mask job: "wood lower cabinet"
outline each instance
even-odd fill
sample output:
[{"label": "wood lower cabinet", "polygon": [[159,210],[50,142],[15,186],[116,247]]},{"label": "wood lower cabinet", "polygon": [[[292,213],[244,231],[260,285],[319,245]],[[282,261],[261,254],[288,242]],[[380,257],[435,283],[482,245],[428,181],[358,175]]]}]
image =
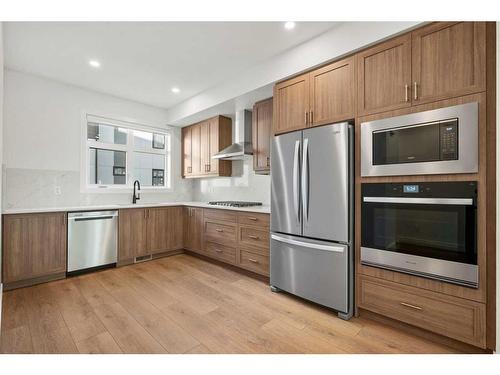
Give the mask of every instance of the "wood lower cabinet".
[{"label": "wood lower cabinet", "polygon": [[202,248],[203,217],[203,208],[188,207],[184,207],[184,247],[185,249],[197,252],[201,252]]},{"label": "wood lower cabinet", "polygon": [[486,309],[484,304],[403,285],[388,281],[365,276],[359,276],[359,307],[366,309],[421,328],[477,346],[486,348]]},{"label": "wood lower cabinet", "polygon": [[486,78],[486,24],[482,22],[438,22],[414,31],[411,35],[412,39],[412,101],[416,104],[429,102],[457,96],[461,96],[485,90]]},{"label": "wood lower cabinet", "polygon": [[137,257],[150,255],[175,250],[183,249],[183,207],[166,207],[127,209],[119,210],[119,226],[118,259],[119,263],[130,263]]},{"label": "wood lower cabinet", "polygon": [[271,133],[273,118],[273,99],[271,98],[256,103],[253,107],[252,116],[253,159],[254,171],[259,174],[268,174],[270,171],[270,153]]},{"label": "wood lower cabinet", "polygon": [[[185,237],[195,238],[201,227],[201,247],[198,247],[198,240],[185,240],[185,249],[210,257],[265,276],[269,276],[269,214],[266,214],[218,209],[206,209],[187,207],[185,211]],[[200,225],[200,216],[203,220]]]},{"label": "wood lower cabinet", "polygon": [[410,91],[411,79],[411,35],[407,34],[400,37],[395,38],[363,51],[357,54],[358,73],[358,112],[360,115],[370,113],[374,113],[397,109],[411,106],[411,95]]},{"label": "wood lower cabinet", "polygon": [[232,123],[231,119],[223,116],[217,116],[189,126],[182,129],[182,148],[183,152],[182,161],[183,165],[182,169],[184,178],[194,178],[216,176],[231,176],[232,170],[232,166],[231,161],[226,160],[212,159],[212,156],[232,144]]},{"label": "wood lower cabinet", "polygon": [[36,279],[46,278],[41,281],[47,281],[52,276],[64,277],[66,270],[66,213],[42,213],[40,214],[27,214],[3,215],[3,281],[7,290],[19,283],[19,285],[36,283]]}]

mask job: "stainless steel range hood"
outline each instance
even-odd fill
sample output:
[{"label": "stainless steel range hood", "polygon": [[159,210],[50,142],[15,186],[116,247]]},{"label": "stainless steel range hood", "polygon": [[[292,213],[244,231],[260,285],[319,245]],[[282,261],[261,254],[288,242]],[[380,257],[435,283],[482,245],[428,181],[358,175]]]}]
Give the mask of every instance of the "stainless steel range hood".
[{"label": "stainless steel range hood", "polygon": [[248,110],[244,110],[236,112],[234,132],[234,136],[235,142],[226,148],[222,150],[213,156],[212,157],[213,159],[234,160],[243,160],[248,155],[253,155],[252,138],[252,112]]}]

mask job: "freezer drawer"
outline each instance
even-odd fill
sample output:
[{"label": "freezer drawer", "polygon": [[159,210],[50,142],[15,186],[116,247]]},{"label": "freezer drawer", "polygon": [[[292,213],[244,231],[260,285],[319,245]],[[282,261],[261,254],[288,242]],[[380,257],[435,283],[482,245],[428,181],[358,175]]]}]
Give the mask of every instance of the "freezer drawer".
[{"label": "freezer drawer", "polygon": [[294,236],[272,233],[271,238],[271,252],[270,281],[271,285],[280,289],[344,313],[348,313],[348,262],[349,246],[330,242],[306,239]]}]

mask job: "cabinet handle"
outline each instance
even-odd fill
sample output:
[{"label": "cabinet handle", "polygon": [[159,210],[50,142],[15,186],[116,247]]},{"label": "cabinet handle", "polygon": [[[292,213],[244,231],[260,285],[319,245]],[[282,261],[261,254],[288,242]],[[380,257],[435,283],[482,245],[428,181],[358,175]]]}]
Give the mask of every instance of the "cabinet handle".
[{"label": "cabinet handle", "polygon": [[308,123],[308,113],[309,112],[305,111],[305,125],[309,124]]},{"label": "cabinet handle", "polygon": [[144,219],[147,219],[147,210],[144,210]]},{"label": "cabinet handle", "polygon": [[222,231],[223,233],[223,229],[216,228],[216,231],[221,233]]},{"label": "cabinet handle", "polygon": [[253,263],[257,263],[255,264],[259,263],[257,260],[250,258],[248,258],[248,262],[249,261]]},{"label": "cabinet handle", "polygon": [[414,82],[414,99],[417,100],[418,98],[418,89],[417,82]]},{"label": "cabinet handle", "polygon": [[218,249],[214,250],[218,253],[222,253],[223,251]]},{"label": "cabinet handle", "polygon": [[312,125],[313,121],[313,111],[310,111],[310,122]]},{"label": "cabinet handle", "polygon": [[268,157],[266,157],[266,166],[269,167],[270,167],[270,158]]},{"label": "cabinet handle", "polygon": [[257,218],[255,217],[249,217],[249,216],[246,218],[252,221],[257,221]]},{"label": "cabinet handle", "polygon": [[259,239],[259,237],[254,235],[249,235],[248,237],[252,239],[257,240]]},{"label": "cabinet handle", "polygon": [[405,84],[405,102],[408,102],[409,101],[409,97],[408,93],[409,85],[407,84]]},{"label": "cabinet handle", "polygon": [[401,305],[407,307],[417,310],[422,311],[420,310],[424,310],[421,307],[410,304],[404,302],[400,302]]}]

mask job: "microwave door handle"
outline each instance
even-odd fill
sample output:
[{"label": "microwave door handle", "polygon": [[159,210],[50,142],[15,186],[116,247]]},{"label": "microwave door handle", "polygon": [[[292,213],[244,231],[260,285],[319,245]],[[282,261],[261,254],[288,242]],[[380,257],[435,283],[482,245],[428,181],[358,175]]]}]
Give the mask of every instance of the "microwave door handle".
[{"label": "microwave door handle", "polygon": [[303,142],[302,167],[301,185],[302,201],[302,205],[303,209],[304,217],[306,221],[308,220],[309,206],[309,149],[309,145],[308,138],[305,138]]},{"label": "microwave door handle", "polygon": [[469,206],[473,205],[473,198],[427,198],[405,197],[363,197],[363,202],[372,203],[381,203],[404,204],[416,204],[451,205],[462,205]]},{"label": "microwave door handle", "polygon": [[300,222],[300,211],[299,188],[299,171],[300,165],[299,167],[300,147],[300,139],[295,142],[294,154],[293,175],[293,194],[294,210],[298,221]]}]

